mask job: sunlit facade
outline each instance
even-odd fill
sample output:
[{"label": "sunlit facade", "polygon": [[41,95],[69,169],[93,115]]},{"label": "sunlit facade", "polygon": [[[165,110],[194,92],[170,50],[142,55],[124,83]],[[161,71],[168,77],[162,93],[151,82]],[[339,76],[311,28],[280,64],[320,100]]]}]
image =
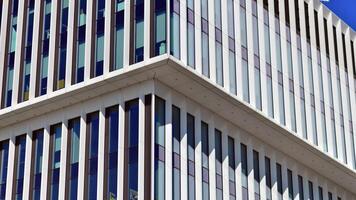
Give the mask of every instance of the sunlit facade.
[{"label": "sunlit facade", "polygon": [[0,199],[54,199],[186,200],[249,200],[253,199],[280,200],[356,200],[356,143],[356,33],[318,1],[308,0],[38,0],[2,0],[0,4],[0,146]]}]

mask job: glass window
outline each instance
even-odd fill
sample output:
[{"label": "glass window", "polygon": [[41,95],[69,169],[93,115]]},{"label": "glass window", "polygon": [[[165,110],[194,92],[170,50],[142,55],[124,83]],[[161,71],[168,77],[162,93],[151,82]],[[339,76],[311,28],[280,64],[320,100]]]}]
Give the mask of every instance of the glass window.
[{"label": "glass window", "polygon": [[116,0],[115,11],[114,13],[115,17],[115,24],[114,31],[115,29],[114,35],[115,45],[114,49],[115,49],[114,59],[114,63],[113,67],[110,68],[111,71],[123,68],[124,41],[124,13],[125,1],[123,0]]},{"label": "glass window", "polygon": [[107,137],[105,147],[105,151],[107,155],[105,174],[106,185],[104,197],[107,199],[117,199],[118,197],[117,191],[118,171],[118,155],[119,129],[118,131],[119,125],[119,117],[118,106],[112,106],[114,107],[107,108],[105,113],[106,117],[106,137]]},{"label": "glass window", "polygon": [[15,54],[17,29],[18,9],[18,0],[13,0],[11,4],[10,3],[11,9],[11,25],[9,33],[9,37],[8,40],[11,41],[7,44],[9,45],[7,55],[6,61],[7,66],[4,67],[3,78],[4,82],[3,91],[3,95],[2,93],[3,99],[1,105],[2,108],[11,106],[12,101],[13,79],[15,57]]},{"label": "glass window", "polygon": [[215,129],[215,154],[216,162],[215,160],[216,179],[216,199],[218,200],[222,200],[223,198],[223,188],[222,169],[222,134],[220,130]]},{"label": "glass window", "polygon": [[247,149],[246,145],[242,144],[241,144],[240,148],[241,152],[241,175],[242,193],[242,200],[248,200],[248,182],[247,175],[248,177],[247,164]]},{"label": "glass window", "polygon": [[247,102],[249,102],[249,73],[247,60],[242,59],[242,66],[243,80],[242,85],[243,83],[243,100]]},{"label": "glass window", "polygon": [[58,200],[59,191],[59,187],[60,167],[61,147],[61,146],[62,125],[63,124],[59,124],[51,126],[50,131],[50,152],[49,179],[50,183],[49,185],[50,189],[50,193],[49,194],[52,200]]},{"label": "glass window", "polygon": [[14,177],[15,183],[14,187],[15,191],[15,199],[22,199],[23,197],[23,191],[24,177],[25,163],[26,139],[26,135],[16,136],[15,158],[15,166],[14,173],[15,171]]},{"label": "glass window", "polygon": [[314,200],[314,197],[313,184],[311,181],[308,181],[308,186],[309,196],[309,200]]},{"label": "glass window", "polygon": [[290,200],[291,200],[295,199],[292,197],[294,196],[293,191],[293,180],[292,171],[288,169],[287,171],[288,185],[288,196]]},{"label": "glass window", "polygon": [[[210,77],[210,73],[209,68],[210,70],[209,63],[209,37],[208,32],[202,32],[202,72],[204,76],[209,77]],[[208,22],[206,20],[202,19],[202,24],[206,24],[206,26],[208,26]]]},{"label": "glass window", "polygon": [[304,193],[303,180],[302,176],[298,175],[298,182],[299,196],[300,200],[304,200]]},{"label": "glass window", "polygon": [[9,142],[7,139],[6,141],[2,141],[0,144],[0,198],[1,200],[5,200],[6,190],[7,173],[8,165],[9,144]]},{"label": "glass window", "polygon": [[266,197],[268,200],[272,200],[272,187],[271,174],[271,170],[270,159],[267,157],[265,157],[265,165],[266,181]]},{"label": "glass window", "polygon": [[59,38],[58,43],[59,41],[58,48],[58,64],[56,68],[55,66],[54,73],[55,80],[54,83],[54,90],[56,90],[64,88],[65,84],[66,59],[67,55],[67,36],[68,20],[69,0],[62,0],[61,3],[60,19],[59,34]]},{"label": "glass window", "polygon": [[127,127],[125,133],[125,141],[126,145],[125,152],[125,174],[127,174],[124,181],[126,186],[125,187],[126,192],[123,193],[129,195],[123,199],[137,199],[138,191],[138,138],[139,140],[138,131],[138,125],[139,121],[138,116],[138,108],[139,108],[137,99],[125,103],[125,126]]},{"label": "glass window", "polygon": [[48,67],[49,48],[50,38],[50,24],[51,18],[52,0],[46,0],[45,2],[43,15],[41,43],[41,62],[38,67],[40,67],[39,68],[36,80],[37,81],[36,86],[36,96],[40,96],[46,94],[47,92]]},{"label": "glass window", "polygon": [[277,184],[278,199],[281,200],[282,198],[283,193],[282,182],[282,171],[281,166],[278,162],[276,165]]},{"label": "glass window", "polygon": [[201,139],[202,151],[202,185],[203,193],[202,191],[203,198],[201,199],[205,200],[208,200],[209,198],[209,129],[208,124],[202,121],[201,124],[201,135],[202,141]]},{"label": "glass window", "polygon": [[180,115],[180,110],[177,106],[172,106],[172,124],[173,144],[173,193],[173,200],[180,200],[180,193],[181,183],[180,179],[181,175],[180,166],[181,161],[180,156],[181,150],[180,152],[181,139],[182,139],[181,135],[181,131],[180,124],[181,126]]},{"label": "glass window", "polygon": [[35,1],[33,0],[28,0],[27,3],[26,9],[27,13],[25,19],[27,21],[27,25],[25,30],[26,36],[25,34],[24,49],[24,54],[22,58],[23,60],[20,67],[20,77],[21,75],[18,101],[20,102],[27,101],[29,97],[30,76],[31,70],[32,43],[33,35],[34,11],[34,7]]},{"label": "glass window", "polygon": [[253,153],[253,164],[254,178],[254,182],[255,196],[255,200],[260,199],[260,174],[259,169],[260,171],[259,164],[259,154],[258,152],[254,150]]},{"label": "glass window", "polygon": [[155,192],[154,192],[156,200],[164,199],[165,195],[165,187],[161,187],[166,184],[165,183],[165,101],[162,99],[156,96],[155,103],[155,179],[154,177],[155,183]]},{"label": "glass window", "polygon": [[259,57],[255,55],[254,58],[255,58],[254,62],[255,66],[254,68],[255,86],[255,105],[258,110],[262,110],[262,106],[261,89],[261,78],[259,62]]},{"label": "glass window", "polygon": [[171,25],[170,26],[170,42],[171,40],[170,49],[170,54],[179,59],[180,57],[180,1],[178,0],[171,0],[170,5],[171,6],[170,13],[171,11],[170,17],[170,21]]},{"label": "glass window", "polygon": [[154,54],[155,56],[164,54],[165,53],[166,53],[166,27],[166,9],[167,5],[166,4],[166,0],[156,0],[154,1],[155,5],[155,16],[154,20],[155,28],[155,35],[154,37],[155,41],[155,45],[154,43],[155,49]]},{"label": "glass window", "polygon": [[229,167],[229,184],[230,200],[232,200],[236,199],[236,186],[235,171],[236,167],[235,158],[235,148],[234,139],[230,137],[228,137],[228,149]]},{"label": "glass window", "polygon": [[94,68],[92,72],[92,76],[90,77],[94,77],[99,76],[103,74],[104,56],[104,43],[105,17],[105,1],[100,0],[96,0],[96,38],[95,59]]},{"label": "glass window", "polygon": [[134,18],[131,20],[133,30],[129,31],[131,32],[131,46],[133,46],[133,52],[131,52],[131,56],[130,63],[131,64],[143,61],[144,45],[143,38],[144,40],[144,0],[134,0],[132,5],[130,6],[133,6],[133,12],[134,10],[132,17]]},{"label": "glass window", "polygon": [[319,185],[318,190],[319,196],[319,200],[323,200],[323,190]]},{"label": "glass window", "polygon": [[79,158],[80,136],[80,118],[76,118],[69,121],[68,126],[68,133],[69,137],[68,146],[68,151],[70,152],[68,157],[69,167],[68,177],[69,181],[68,188],[68,193],[69,199],[77,199],[78,183]]},{"label": "glass window", "polygon": [[33,138],[32,153],[34,161],[32,161],[32,173],[31,182],[32,190],[30,195],[30,197],[31,195],[33,200],[40,200],[41,183],[42,171],[42,167],[43,147],[43,129],[36,131],[33,134]]},{"label": "glass window", "polygon": [[195,198],[195,186],[196,188],[195,181],[195,120],[193,115],[187,114],[187,129],[188,149],[188,200],[194,200]]},{"label": "glass window", "polygon": [[[223,78],[223,65],[222,48],[222,44],[220,42],[216,41],[215,43],[216,49],[216,81],[220,86],[222,86],[224,85]],[[221,31],[219,30],[220,33],[221,35]]]},{"label": "glass window", "polygon": [[[188,14],[187,21],[187,44],[188,52],[187,50],[188,66],[195,68],[195,37],[194,22],[195,16],[193,8],[189,8],[188,6],[187,11],[187,16]],[[190,5],[194,6],[193,2],[191,0],[192,4]]]},{"label": "glass window", "polygon": [[[77,37],[76,35],[77,40],[76,43],[77,47],[76,69],[74,70],[74,74],[73,79],[74,77],[74,83],[79,83],[83,81],[84,81],[84,75],[85,55],[85,50],[86,26],[87,4],[86,0],[79,0],[78,2],[77,29]],[[100,16],[99,11],[95,14],[99,16]],[[96,42],[101,39],[95,38]],[[95,58],[97,58],[97,56],[95,53]],[[91,71],[91,78],[93,73]],[[96,30],[96,34],[97,32],[99,30]],[[95,65],[93,66],[96,66],[96,62]],[[104,21],[103,18],[102,21]]]},{"label": "glass window", "polygon": [[87,184],[85,189],[87,198],[90,199],[96,199],[97,195],[97,183],[98,157],[99,123],[99,115],[98,111],[93,113],[89,114],[88,113],[86,122],[87,124],[87,150],[86,161],[87,165],[86,178]]}]

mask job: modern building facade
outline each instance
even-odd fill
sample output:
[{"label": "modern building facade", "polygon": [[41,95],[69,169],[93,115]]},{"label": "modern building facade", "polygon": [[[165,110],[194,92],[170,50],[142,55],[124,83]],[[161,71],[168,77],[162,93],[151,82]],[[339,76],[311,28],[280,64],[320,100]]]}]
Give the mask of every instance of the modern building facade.
[{"label": "modern building facade", "polygon": [[356,111],[356,33],[317,0],[55,0],[2,0],[0,8],[1,25],[0,45],[0,199],[54,199],[185,200],[228,199],[246,200],[259,199],[278,200],[282,199],[305,200],[356,200],[356,153],[355,149]]}]

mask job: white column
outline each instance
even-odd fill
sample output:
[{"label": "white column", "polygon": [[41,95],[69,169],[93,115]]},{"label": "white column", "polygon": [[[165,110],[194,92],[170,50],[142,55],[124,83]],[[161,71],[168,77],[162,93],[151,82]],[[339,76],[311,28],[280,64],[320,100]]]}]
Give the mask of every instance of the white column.
[{"label": "white column", "polygon": [[223,73],[223,86],[226,91],[230,92],[230,84],[229,79],[230,81],[229,72],[229,46],[228,42],[229,42],[228,30],[228,26],[232,26],[228,24],[228,15],[227,2],[228,1],[224,0],[222,1],[221,2],[221,12],[222,36],[222,51],[223,67],[222,65]]},{"label": "white column", "polygon": [[187,122],[186,124],[187,119],[186,106],[185,101],[181,110],[181,133],[183,136],[182,135],[181,146],[181,193],[181,199],[188,199],[188,164],[187,166],[188,160],[188,153],[187,149],[188,145],[187,138],[187,130],[186,132],[187,126]]},{"label": "white column", "polygon": [[286,164],[285,160],[283,160],[282,164],[281,162],[282,176],[282,189],[283,199],[289,199],[289,193],[288,180],[288,176]]},{"label": "white column", "polygon": [[165,108],[166,106],[165,113],[165,123],[166,121],[165,130],[165,153],[166,151],[165,158],[165,172],[166,170],[165,179],[165,188],[166,190],[165,195],[166,195],[165,199],[170,200],[172,199],[172,189],[173,191],[172,184],[172,179],[173,173],[172,169],[173,165],[172,151],[173,153],[172,140],[173,140],[172,135],[172,105],[171,94],[166,95],[166,99]]},{"label": "white column", "polygon": [[305,104],[306,110],[305,108],[306,113],[307,131],[307,139],[311,145],[313,142],[313,133],[311,113],[311,100],[309,87],[310,83],[308,71],[308,55],[307,57],[308,48],[306,39],[306,24],[304,6],[304,1],[300,0],[298,0],[299,6],[300,25],[301,43],[302,54],[303,68],[304,85],[305,97]]},{"label": "white column", "polygon": [[216,65],[215,42],[215,15],[213,14],[209,14],[210,13],[215,13],[215,8],[214,1],[208,1],[208,24],[209,40],[209,72],[211,81],[214,83],[216,82]]},{"label": "white column", "polygon": [[32,48],[31,63],[30,81],[29,94],[29,99],[35,98],[36,86],[37,68],[40,67],[41,61],[41,53],[42,37],[43,33],[42,32],[43,27],[44,19],[42,19],[42,23],[40,23],[42,16],[40,11],[45,12],[43,8],[43,3],[41,3],[45,1],[35,1],[34,13],[33,30],[33,40],[32,44],[33,44]]},{"label": "white column", "polygon": [[332,79],[333,90],[334,106],[335,121],[337,141],[338,160],[340,161],[342,160],[341,156],[342,154],[341,135],[340,125],[339,118],[340,120],[339,113],[340,113],[339,109],[339,105],[337,84],[336,72],[335,55],[333,35],[333,28],[332,17],[330,14],[327,18],[328,33],[329,45],[329,50],[330,60]]},{"label": "white column", "polygon": [[86,129],[86,114],[84,113],[81,114],[80,123],[80,132],[79,151],[79,155],[78,174],[78,199],[83,199],[85,195],[84,196],[85,184],[85,169],[86,155],[85,157],[86,151],[86,142],[87,138]]},{"label": "white column", "polygon": [[266,190],[266,179],[265,156],[264,147],[262,147],[259,151],[259,165],[260,183],[260,199],[267,199]]},{"label": "white column", "polygon": [[209,119],[209,128],[208,126],[209,131],[208,136],[209,134],[209,153],[210,151],[209,158],[209,196],[211,200],[215,200],[216,198],[216,175],[215,156],[215,128],[214,117],[211,117],[210,121]]},{"label": "white column", "polygon": [[264,19],[264,14],[263,1],[257,1],[258,23],[259,48],[260,76],[261,83],[260,81],[262,110],[267,117],[268,115],[268,95],[270,95],[266,92],[268,91],[267,84],[267,76],[266,67],[267,65],[265,49],[265,33],[264,28],[265,30]]},{"label": "white column", "polygon": [[317,139],[318,141],[317,145],[320,150],[323,150],[323,136],[320,109],[321,111],[320,104],[320,92],[321,88],[319,88],[319,76],[318,67],[319,69],[318,63],[316,43],[316,34],[320,34],[320,25],[319,28],[319,32],[317,33],[315,29],[314,16],[314,5],[312,0],[309,4],[308,8],[310,29],[310,39],[311,47],[313,71],[314,92],[315,102],[316,121]]},{"label": "white column", "polygon": [[150,16],[151,10],[151,9],[155,9],[154,1],[151,2],[150,0],[144,0],[144,32],[145,30],[144,39],[144,60],[145,60],[149,59],[150,55],[150,42],[154,43],[153,42],[155,41],[150,41],[150,35],[155,33],[154,30],[150,30],[151,26],[150,28],[151,18],[149,17],[153,17],[155,16]]},{"label": "white column", "polygon": [[42,162],[42,166],[41,185],[42,187],[40,196],[42,200],[47,198],[48,186],[50,185],[50,181],[48,180],[49,164],[50,151],[49,147],[50,141],[50,127],[48,124],[44,129],[43,135],[44,133],[43,140],[43,158],[42,160],[46,162]]},{"label": "white column", "polygon": [[144,170],[145,164],[144,166],[145,146],[145,126],[144,122],[145,112],[145,105],[144,107],[145,96],[143,95],[139,97],[138,104],[139,108],[138,119],[138,130],[139,140],[138,145],[139,143],[138,152],[138,158],[142,158],[138,160],[138,176],[140,180],[138,186],[138,200],[144,200],[144,182],[145,184]]},{"label": "white column", "polygon": [[[296,200],[300,200],[301,196],[300,195],[299,187],[298,176],[298,171],[296,166],[295,165],[292,167],[293,171],[292,175],[293,183],[293,196],[294,198],[292,199]],[[326,200],[326,198],[324,199]]]},{"label": "white column", "polygon": [[30,129],[31,128],[28,128],[26,136],[26,141],[25,160],[25,164],[23,185],[28,187],[23,187],[23,197],[24,199],[28,199],[29,197],[30,191],[33,189],[28,186],[31,186],[30,182],[31,176],[31,167],[32,169],[31,163],[31,159],[35,156],[30,154],[32,154],[32,148],[33,144],[32,137],[32,133]]},{"label": "white column", "polygon": [[236,166],[237,166],[235,170],[236,186],[236,199],[242,199],[242,191],[241,174],[242,170],[241,161],[241,153],[240,138],[239,133],[237,133],[235,132],[236,137],[234,137],[235,142],[234,147],[235,145],[235,160]]},{"label": "white column", "polygon": [[97,199],[103,199],[104,193],[104,184],[105,186],[104,178],[106,172],[107,174],[107,170],[105,168],[105,141],[107,136],[106,135],[105,120],[106,122],[105,115],[105,107],[101,106],[99,113],[99,132],[98,151],[98,177],[97,182],[98,180],[97,189]]},{"label": "white column", "polygon": [[16,140],[15,136],[12,136],[9,141],[9,146],[8,165],[7,175],[6,186],[7,184],[6,190],[6,194],[5,199],[12,199],[13,183],[13,182],[17,180],[14,180],[14,176],[15,156]]},{"label": "white column", "polygon": [[[341,97],[340,101],[342,101],[342,111],[339,112],[343,114],[343,119],[345,138],[346,158],[346,162],[345,160],[346,165],[347,165],[352,168],[352,166],[350,162],[351,158],[351,148],[350,139],[349,134],[350,136],[349,123],[348,105],[347,100],[348,96],[346,87],[345,72],[345,68],[347,68],[346,64],[344,61],[344,57],[342,35],[342,30],[341,23],[339,20],[336,29],[338,54],[339,62],[340,79],[341,85]],[[340,124],[342,123],[340,120]]]},{"label": "white column", "polygon": [[[333,128],[332,125],[330,107],[332,99],[329,98],[331,94],[329,92],[329,85],[328,76],[327,63],[326,51],[325,34],[319,34],[320,40],[321,58],[322,70],[324,93],[325,116],[326,126],[327,136],[328,154],[333,157],[334,157],[335,148],[333,144],[334,144]],[[319,30],[324,31],[324,14],[323,9],[320,9],[318,13],[318,18]],[[330,50],[330,45],[329,48]]]},{"label": "white column", "polygon": [[109,73],[111,65],[115,64],[110,60],[114,52],[113,47],[115,46],[111,44],[113,44],[115,40],[114,39],[114,34],[112,34],[112,27],[114,26],[115,20],[112,19],[117,16],[113,15],[116,9],[116,3],[113,2],[115,1],[109,0],[105,0],[105,21],[104,30],[105,28],[104,36],[105,40],[104,41],[104,74],[105,74]]},{"label": "white column", "polygon": [[[202,54],[201,45],[202,47],[201,40],[202,31],[201,28],[201,0],[194,0],[194,11],[195,15],[194,18],[195,36],[195,67],[196,71],[200,74],[202,74]],[[171,1],[166,1],[169,2]]]},{"label": "white column", "polygon": [[280,112],[284,112],[279,110],[279,92],[278,86],[279,88],[278,79],[277,61],[276,48],[276,41],[275,37],[276,37],[275,29],[276,23],[275,25],[274,6],[274,0],[268,0],[268,7],[269,13],[268,11],[269,16],[270,40],[271,63],[272,79],[273,101],[274,114],[274,118],[278,123],[280,120]]},{"label": "white column", "polygon": [[276,199],[280,198],[278,196],[277,180],[276,165],[276,157],[274,153],[271,156],[270,160],[271,176],[271,182],[272,186],[271,190],[272,194],[272,199]]},{"label": "white column", "polygon": [[[79,22],[78,18],[79,12],[79,2],[78,0],[76,4],[75,1],[69,1],[68,19],[67,40],[66,64],[65,87],[67,87],[71,85],[72,79],[72,71],[73,67],[75,68],[77,64],[77,60],[79,56],[77,54],[77,45],[77,34],[79,30],[77,30],[77,29]],[[92,13],[88,10],[91,5],[91,3],[87,3],[86,27],[86,31],[87,31],[92,28],[90,24],[89,26],[88,19],[89,21],[89,16]],[[86,53],[85,56],[85,60],[89,62],[89,56],[88,58]],[[90,46],[86,46],[86,51],[90,50]],[[55,65],[56,68],[59,63],[59,59],[58,61]],[[60,23],[57,27],[61,28],[61,24]],[[85,64],[85,66],[91,66],[86,63]],[[59,9],[61,14],[62,13],[62,9]],[[77,57],[73,58],[75,54]],[[56,58],[58,59],[61,57],[59,56]],[[86,42],[87,40],[87,34],[86,36]],[[62,0],[62,4],[64,3]],[[58,31],[60,32],[60,28]],[[59,73],[58,71],[57,74]]]},{"label": "white column", "polygon": [[180,0],[180,49],[180,57],[182,62],[186,65],[187,65],[187,54],[188,50],[187,49],[187,0]]},{"label": "white column", "polygon": [[96,44],[96,39],[95,32],[93,33],[95,26],[96,17],[96,13],[94,7],[96,7],[95,3],[97,2],[95,1],[88,1],[86,7],[87,5],[86,23],[85,44],[85,60],[84,77],[84,81],[90,79],[91,68],[94,67],[95,63],[91,60],[95,59],[95,54],[91,52],[95,52],[96,51],[92,48],[95,48]]},{"label": "white column", "polygon": [[194,114],[195,116],[195,148],[195,176],[196,188],[195,190],[196,194],[196,198],[197,200],[201,200],[202,198],[202,156],[201,158],[202,152],[202,147],[201,140],[202,142],[201,131],[201,118],[200,109],[197,107]]},{"label": "white column", "polygon": [[292,59],[294,86],[293,84],[294,90],[295,110],[296,125],[297,131],[297,135],[302,138],[303,136],[302,129],[302,121],[303,119],[301,115],[301,111],[300,90],[300,81],[301,77],[299,77],[299,64],[298,59],[297,38],[296,29],[295,8],[295,3],[290,1],[289,6],[290,27],[291,41],[291,45]]},{"label": "white column", "polygon": [[253,22],[252,17],[253,19],[252,12],[252,1],[246,1],[246,18],[247,38],[247,42],[248,62],[248,68],[249,92],[250,102],[249,102],[252,107],[256,107],[255,96],[255,78],[254,73],[255,69],[254,64],[254,54],[253,49],[254,39],[252,35],[253,31],[254,31],[252,26]]},{"label": "white column", "polygon": [[[354,135],[353,134],[354,140],[355,142],[356,140],[356,136],[355,138],[356,130],[356,102],[355,89],[356,85],[354,85],[355,81],[354,80],[354,76],[353,76],[355,72],[353,68],[354,67],[349,67],[349,75],[348,73],[349,81],[349,86],[350,100],[351,108],[352,121],[353,127],[351,127],[353,131]],[[347,56],[348,61],[346,62],[351,63],[352,63],[352,56],[351,51],[353,50],[350,41],[350,29],[348,29],[346,35],[346,50],[350,56]],[[356,153],[355,151],[351,151],[354,156]],[[356,61],[356,58],[353,59]],[[356,52],[356,50],[353,51]],[[353,64],[349,65],[352,66],[352,65]],[[356,146],[356,144],[353,145]]]},{"label": "white column", "polygon": [[222,141],[222,173],[223,195],[223,199],[230,199],[229,194],[230,196],[229,187],[229,167],[228,148],[228,136],[227,129],[224,127],[222,131],[223,131],[221,136],[222,138],[221,143]]},{"label": "white column", "polygon": [[234,1],[233,5],[234,7],[234,23],[235,43],[235,57],[236,63],[235,61],[236,69],[236,80],[237,96],[239,99],[243,99],[243,87],[242,83],[243,77],[242,73],[241,60],[241,44],[240,33],[241,35],[240,26],[240,1]]},{"label": "white column", "polygon": [[254,177],[253,160],[253,148],[250,143],[248,143],[247,148],[247,171],[248,189],[248,193],[249,199],[254,199],[255,194],[254,183]]},{"label": "white column", "polygon": [[285,19],[285,15],[284,11],[285,11],[284,5],[284,1],[279,1],[279,11],[280,31],[281,51],[282,66],[283,74],[283,85],[284,95],[285,115],[285,122],[286,126],[289,130],[293,129],[291,127],[291,120],[290,103],[290,99],[289,94],[290,96],[289,77],[289,70],[287,58],[288,56],[287,51],[286,30]]},{"label": "white column", "polygon": [[60,164],[60,168],[59,187],[59,200],[64,200],[65,198],[65,194],[69,191],[65,191],[66,185],[67,184],[66,175],[68,169],[67,168],[67,164],[68,158],[67,160],[68,150],[68,136],[69,138],[68,129],[68,123],[67,119],[63,119],[62,124],[62,128],[61,145]]},{"label": "white column", "polygon": [[[125,129],[124,125],[125,123],[124,118],[125,114],[124,107],[124,103],[121,99],[120,102],[119,107],[118,114],[119,112],[118,125],[119,134],[118,139],[119,143],[118,144],[119,149],[118,150],[118,190],[117,188],[118,194],[123,194],[124,190],[124,152],[125,148],[124,143],[125,137],[124,133]],[[123,195],[119,195],[119,200],[123,200]]]}]

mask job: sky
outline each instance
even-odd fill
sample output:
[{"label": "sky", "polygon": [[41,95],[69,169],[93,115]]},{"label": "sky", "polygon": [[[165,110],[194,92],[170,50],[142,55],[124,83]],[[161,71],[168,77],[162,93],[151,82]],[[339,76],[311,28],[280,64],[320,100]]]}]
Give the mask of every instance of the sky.
[{"label": "sky", "polygon": [[328,0],[324,0],[323,3],[338,16],[347,24],[350,26],[356,31],[356,0]]}]

